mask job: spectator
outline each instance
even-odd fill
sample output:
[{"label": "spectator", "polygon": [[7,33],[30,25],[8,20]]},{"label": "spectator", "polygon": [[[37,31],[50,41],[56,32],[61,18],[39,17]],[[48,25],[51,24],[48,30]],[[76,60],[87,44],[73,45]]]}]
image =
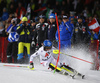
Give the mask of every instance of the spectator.
[{"label": "spectator", "polygon": [[79,17],[75,26],[73,36],[74,36],[73,39],[74,37],[73,43],[74,41],[74,45],[77,45],[75,46],[82,44],[80,45],[85,44],[89,42],[88,38],[89,39],[88,29],[89,31],[87,24],[85,23],[83,23],[83,21],[81,17]]},{"label": "spectator", "polygon": [[85,18],[89,17],[87,15],[88,8],[86,6],[83,11],[83,14]]},{"label": "spectator", "polygon": [[9,8],[9,12],[8,10],[9,14],[14,14],[15,13],[15,9],[13,4],[11,4]]},{"label": "spectator", "polygon": [[58,16],[58,18],[59,26],[62,22],[62,18],[59,14]]},{"label": "spectator", "polygon": [[36,23],[34,19],[32,20],[31,21],[32,34],[33,35],[32,40],[34,40],[36,45],[36,38],[35,39],[36,35]]},{"label": "spectator", "polygon": [[13,14],[9,14],[9,17],[5,23],[6,25],[6,22],[11,24],[11,21],[13,17],[14,19]]},{"label": "spectator", "polygon": [[6,23],[11,24],[11,20],[14,18],[16,18],[17,20],[17,24],[21,21],[19,20],[21,19],[17,19],[17,15],[16,13],[12,14],[9,14],[9,18],[7,19]]},{"label": "spectator", "polygon": [[11,23],[9,27],[7,29],[8,34],[9,32],[8,40],[9,42],[7,48],[7,61],[8,63],[12,63],[12,57],[14,59],[14,63],[17,63],[17,52],[18,44],[17,46],[19,36],[16,31],[17,27],[16,23],[17,25],[17,19],[15,18],[14,17],[11,21]]},{"label": "spectator", "polygon": [[39,22],[36,26],[37,38],[37,42],[39,46],[40,47],[41,47],[44,40],[47,39],[47,33],[48,27],[48,23],[45,22],[45,16],[44,15],[40,15],[39,18]]},{"label": "spectator", "polygon": [[66,12],[63,10],[61,10],[61,16],[62,18],[64,14],[65,16]]},{"label": "spectator", "polygon": [[0,18],[2,16],[3,12],[3,8],[6,8],[7,3],[6,0],[1,0],[0,7]]},{"label": "spectator", "polygon": [[3,13],[1,19],[2,21],[6,21],[9,17],[9,15],[6,8],[3,8]]},{"label": "spectator", "polygon": [[71,18],[70,21],[71,29],[72,27],[71,34],[71,43],[73,40],[73,32],[75,25],[74,18]]},{"label": "spectator", "polygon": [[[10,3],[8,4],[8,9],[10,12],[9,13],[11,12],[11,13],[14,13],[16,11],[17,5],[16,3],[15,0],[10,0]],[[10,9],[12,9],[10,10]],[[12,10],[12,11],[11,10]]]},{"label": "spectator", "polygon": [[4,26],[2,21],[0,21],[0,37],[7,37],[7,34],[6,34]]},{"label": "spectator", "polygon": [[[63,21],[61,25],[59,26],[60,36],[60,45],[61,49],[64,49],[71,48],[71,41],[70,38],[71,40],[72,28],[69,22],[68,21],[68,17],[65,15],[63,15]],[[59,41],[58,35],[58,31],[57,30],[55,37],[56,35],[56,41]],[[59,44],[58,43],[58,45],[59,45]]]},{"label": "spectator", "polygon": [[75,13],[77,12],[70,11],[69,21],[70,23],[72,18],[73,22],[75,22]]},{"label": "spectator", "polygon": [[93,17],[91,15],[88,19],[88,23],[90,23],[93,19]]},{"label": "spectator", "polygon": [[28,57],[29,60],[30,56],[30,50],[31,36],[31,29],[29,24],[27,23],[28,21],[27,17],[23,17],[22,20],[22,24],[19,24],[21,25],[17,28],[17,32],[19,35],[19,39],[18,43],[19,41],[18,46],[18,53],[17,57],[18,55],[17,61],[18,59],[18,63],[24,63],[24,59],[25,61],[24,57],[23,52],[24,54],[24,45],[27,49],[27,54],[26,59]]},{"label": "spectator", "polygon": [[98,32],[91,31],[90,36],[91,34],[91,40],[98,40],[100,35],[100,31]]},{"label": "spectator", "polygon": [[67,9],[67,6],[65,0],[63,0],[61,6],[61,10],[64,10],[66,13]]},{"label": "spectator", "polygon": [[32,21],[31,19],[31,24],[32,34],[31,32],[32,36],[31,48],[32,52],[31,50],[31,54],[34,53],[37,41],[36,40],[36,23],[34,19]]},{"label": "spectator", "polygon": [[35,4],[34,0],[31,0],[30,3],[32,11],[36,10],[35,9]]},{"label": "spectator", "polygon": [[48,38],[52,43],[55,39],[55,35],[57,28],[56,22],[55,18],[56,20],[55,15],[53,12],[49,17],[49,21],[48,32]]},{"label": "spectator", "polygon": [[16,8],[17,18],[21,20],[23,16],[22,17],[23,13],[25,16],[26,12],[26,11],[24,7],[23,7],[21,2],[19,2],[18,5],[17,10]]}]

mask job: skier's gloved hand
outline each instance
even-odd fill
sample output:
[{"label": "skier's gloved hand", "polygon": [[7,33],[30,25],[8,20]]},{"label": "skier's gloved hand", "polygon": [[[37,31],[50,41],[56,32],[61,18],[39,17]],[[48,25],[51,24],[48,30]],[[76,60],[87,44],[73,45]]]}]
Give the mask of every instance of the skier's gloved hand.
[{"label": "skier's gloved hand", "polygon": [[29,68],[32,69],[34,68],[34,65],[33,61],[30,61],[30,65]]}]

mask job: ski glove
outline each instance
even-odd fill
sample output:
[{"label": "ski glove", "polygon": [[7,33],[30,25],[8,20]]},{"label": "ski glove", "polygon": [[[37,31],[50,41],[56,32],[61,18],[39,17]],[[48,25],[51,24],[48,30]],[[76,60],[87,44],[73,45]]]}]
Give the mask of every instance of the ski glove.
[{"label": "ski glove", "polygon": [[30,67],[29,65],[30,69],[32,69],[34,68],[34,64],[31,60],[30,63]]}]

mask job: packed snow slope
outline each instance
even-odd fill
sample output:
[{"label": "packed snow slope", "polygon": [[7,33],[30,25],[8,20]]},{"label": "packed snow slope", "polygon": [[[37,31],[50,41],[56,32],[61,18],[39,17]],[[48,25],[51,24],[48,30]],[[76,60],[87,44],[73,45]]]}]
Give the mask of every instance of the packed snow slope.
[{"label": "packed snow slope", "polygon": [[[59,62],[66,63],[64,64],[68,65],[79,72],[85,75],[85,79],[81,79],[80,77],[75,77],[75,79],[73,79],[69,76],[62,75],[56,72],[57,73],[53,73],[53,69],[52,71],[46,67],[43,67],[39,62],[39,57],[34,58],[34,65],[35,69],[34,70],[30,70],[29,68],[16,67],[12,67],[4,66],[4,64],[9,65],[16,65],[14,66],[24,65],[28,66],[30,64],[12,64],[4,63],[0,63],[0,83],[100,83],[100,71],[92,70],[90,70],[94,68],[94,64],[91,64],[84,61],[73,58],[63,54],[63,56],[61,53]],[[71,49],[73,50],[65,51],[63,53],[77,57],[93,63],[96,62],[93,59],[93,58],[89,52],[89,51],[85,49],[86,50],[82,49]],[[58,56],[56,55],[52,55],[57,59]]]},{"label": "packed snow slope", "polygon": [[0,63],[0,83],[100,83],[100,71],[90,70],[86,73],[86,75],[85,79],[81,79],[80,77],[76,77],[76,79],[72,79],[71,77],[59,74],[60,73],[53,73],[53,71],[50,71],[52,70],[45,68],[47,67],[43,67],[42,65],[37,64],[35,65],[35,69],[33,71],[27,68],[17,67],[11,67],[3,66],[4,64],[9,65],[26,65],[24,64],[12,64],[4,63]]}]

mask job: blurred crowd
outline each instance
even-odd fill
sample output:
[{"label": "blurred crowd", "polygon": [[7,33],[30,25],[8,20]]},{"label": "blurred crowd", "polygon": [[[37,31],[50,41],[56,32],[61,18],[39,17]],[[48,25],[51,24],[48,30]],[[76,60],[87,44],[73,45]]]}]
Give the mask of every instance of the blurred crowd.
[{"label": "blurred crowd", "polygon": [[[24,53],[22,49],[24,49],[25,46],[26,48],[28,57],[31,55],[30,51],[32,49],[33,50],[32,53],[37,49],[42,46],[42,42],[46,39],[48,39],[53,42],[53,45],[57,46],[59,45],[55,45],[59,42],[59,39],[57,37],[57,27],[55,13],[56,12],[58,17],[59,27],[61,31],[62,29],[61,35],[60,33],[62,39],[61,46],[62,47],[71,47],[71,45],[76,46],[82,43],[84,45],[85,45],[89,44],[90,40],[96,40],[100,39],[99,35],[99,31],[94,31],[90,29],[88,24],[94,19],[96,19],[97,22],[100,23],[100,1],[98,0],[51,0],[53,1],[49,0],[0,0],[0,37],[8,37],[8,39],[9,43],[7,49],[7,56],[8,62],[12,62],[12,57],[11,55],[15,56],[14,58],[14,60],[16,64],[18,58],[19,62],[20,62],[20,59],[22,59]],[[62,28],[62,27],[66,27],[67,32],[63,31]],[[12,36],[12,38],[11,38],[12,35],[16,35],[16,37],[15,41]],[[11,32],[16,32],[19,34],[13,33]],[[20,39],[16,40],[18,37]],[[18,49],[18,53],[17,51],[16,49]],[[31,47],[31,49],[30,49],[30,45]]]}]

